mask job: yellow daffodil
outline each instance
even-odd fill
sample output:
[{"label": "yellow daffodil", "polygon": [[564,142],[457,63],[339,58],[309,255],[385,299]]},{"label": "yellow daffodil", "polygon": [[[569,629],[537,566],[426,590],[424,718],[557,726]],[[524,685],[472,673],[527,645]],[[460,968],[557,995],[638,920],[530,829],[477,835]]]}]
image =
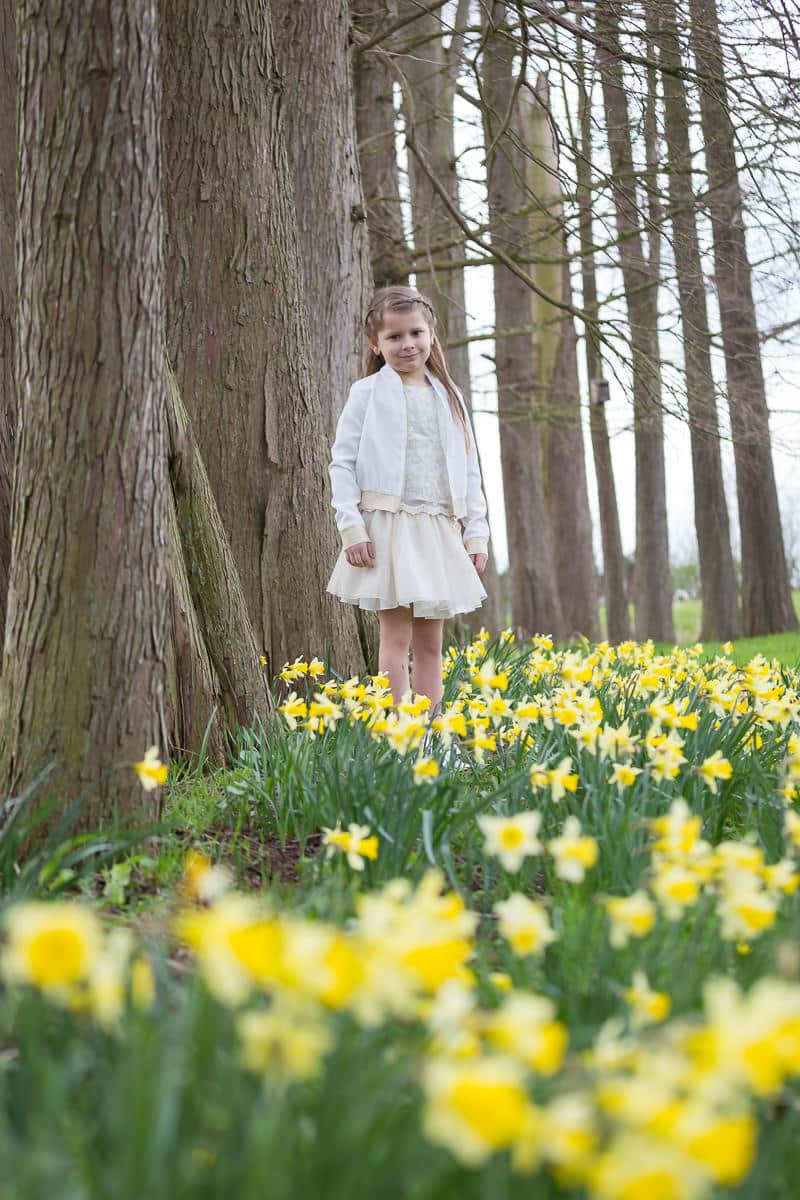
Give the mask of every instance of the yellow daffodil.
[{"label": "yellow daffodil", "polygon": [[547,850],[555,860],[555,869],[558,877],[570,882],[580,882],[584,879],[586,870],[594,866],[598,857],[598,845],[594,838],[582,834],[581,822],[575,816],[569,816],[565,822],[561,836],[548,842]]},{"label": "yellow daffodil", "polygon": [[158,746],[152,746],[147,749],[144,759],[134,764],[134,768],[145,791],[151,791],[165,783],[168,775],[168,766],[160,761]]},{"label": "yellow daffodil", "polygon": [[483,815],[478,818],[478,824],[484,836],[484,849],[487,854],[499,857],[505,871],[515,872],[520,869],[525,857],[542,853],[542,846],[537,837],[541,824],[541,813],[534,811],[518,813],[509,817]]},{"label": "yellow daffodil", "polygon": [[337,850],[341,850],[346,856],[348,864],[353,870],[364,871],[365,859],[376,860],[378,855],[379,838],[375,835],[370,835],[369,826],[362,826],[356,823],[350,823],[346,831],[342,830],[339,821],[334,829],[323,827],[322,845],[326,847],[326,857],[330,858]]}]

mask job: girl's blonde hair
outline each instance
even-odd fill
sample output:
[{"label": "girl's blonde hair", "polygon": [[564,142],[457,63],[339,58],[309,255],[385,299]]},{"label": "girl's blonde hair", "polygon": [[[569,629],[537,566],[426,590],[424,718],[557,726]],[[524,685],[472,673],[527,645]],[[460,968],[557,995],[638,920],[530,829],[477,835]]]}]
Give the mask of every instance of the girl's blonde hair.
[{"label": "girl's blonde hair", "polygon": [[[368,339],[377,340],[377,335],[383,324],[383,315],[387,310],[404,312],[417,305],[421,308],[423,316],[431,331],[431,352],[426,365],[444,386],[448,396],[452,417],[463,429],[467,451],[470,447],[468,428],[463,404],[460,399],[456,385],[447,367],[442,347],[436,335],[436,315],[430,301],[415,289],[403,286],[389,286],[377,290],[372,299],[365,318],[365,331]],[[373,350],[368,343],[365,358],[365,374],[369,375],[377,372],[386,364],[383,355]]]}]

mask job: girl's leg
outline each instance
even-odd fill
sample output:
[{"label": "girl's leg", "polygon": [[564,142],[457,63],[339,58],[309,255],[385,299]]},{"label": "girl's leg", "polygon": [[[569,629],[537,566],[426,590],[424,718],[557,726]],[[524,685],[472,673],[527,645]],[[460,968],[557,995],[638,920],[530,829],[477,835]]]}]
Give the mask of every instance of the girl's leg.
[{"label": "girl's leg", "polygon": [[408,659],[412,628],[410,607],[399,607],[379,611],[380,637],[378,663],[379,671],[388,675],[391,693],[396,704],[409,689],[409,668]]},{"label": "girl's leg", "polygon": [[427,695],[431,701],[431,711],[440,703],[443,691],[442,674],[442,658],[443,620],[414,617],[412,623],[413,681],[414,693]]}]

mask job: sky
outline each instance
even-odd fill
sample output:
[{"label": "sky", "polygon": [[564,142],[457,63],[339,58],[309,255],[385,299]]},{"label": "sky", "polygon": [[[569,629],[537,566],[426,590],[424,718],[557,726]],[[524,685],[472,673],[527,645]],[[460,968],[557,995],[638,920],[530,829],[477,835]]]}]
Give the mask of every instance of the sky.
[{"label": "sky", "polygon": [[[768,340],[762,349],[768,401],[770,407],[773,459],[788,555],[800,558],[800,354]],[[492,340],[480,340],[470,344],[471,380],[476,438],[481,457],[494,554],[499,571],[506,569],[508,562]],[[609,427],[624,553],[635,553],[635,482],[631,400],[628,367],[620,361],[608,365],[610,396],[606,412]],[[687,424],[667,414],[664,424],[667,500],[671,560],[677,565],[696,560],[690,442]],[[460,166],[460,204],[463,212],[476,223],[487,219],[481,134],[475,123],[475,111],[466,101],[456,99],[456,145]],[[777,277],[754,273],[759,324],[762,330],[796,316],[800,279]],[[476,266],[465,271],[468,332],[484,334],[494,328],[492,266]],[[682,407],[682,348],[676,327],[676,310],[667,289],[661,288],[659,301],[665,317],[660,346],[665,373],[674,388],[669,407]],[[735,476],[726,405],[721,402],[722,455],[734,553],[738,552]],[[587,476],[595,537],[595,556],[599,568],[602,562],[594,470],[589,436],[586,378],[581,374]],[[748,247],[752,263],[768,255],[773,234],[766,220],[761,229],[748,228]],[[600,295],[620,290],[621,281],[615,269],[600,267],[598,274]],[[724,397],[724,365],[720,348],[716,349],[713,368],[720,395]],[[719,324],[712,287],[708,288],[709,318],[713,328]],[[577,323],[579,371],[584,372],[582,329]],[[603,315],[624,316],[625,309],[607,307]],[[405,162],[402,136],[397,139],[401,170]],[[701,226],[701,239],[710,248],[710,230]],[[713,262],[709,256],[703,265],[710,279],[713,273]],[[602,130],[597,133],[598,152],[602,160]],[[665,267],[669,268],[669,244],[665,244]],[[580,303],[579,285],[575,279],[576,299]],[[605,231],[613,237],[613,223]]]}]

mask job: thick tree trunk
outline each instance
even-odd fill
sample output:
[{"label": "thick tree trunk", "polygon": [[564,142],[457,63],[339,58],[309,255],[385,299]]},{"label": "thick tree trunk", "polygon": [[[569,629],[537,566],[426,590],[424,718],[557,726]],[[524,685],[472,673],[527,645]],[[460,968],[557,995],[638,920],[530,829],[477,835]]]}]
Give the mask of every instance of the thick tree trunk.
[{"label": "thick tree trunk", "polygon": [[[403,230],[398,166],[395,148],[395,110],[393,94],[393,77],[380,53],[374,49],[355,54],[354,69],[357,136],[373,278],[376,287],[408,283],[409,258]],[[355,31],[360,38],[370,40],[397,19],[397,0],[353,0],[351,8]]]},{"label": "thick tree trunk", "polygon": [[307,312],[311,366],[318,374],[328,437],[332,441],[337,420],[353,380],[362,374],[364,318],[373,289],[365,208],[357,152],[353,76],[349,43],[350,17],[348,0],[270,0],[278,68],[282,83],[282,109],[294,189]]},{"label": "thick tree trunk", "polygon": [[15,426],[16,388],[14,377],[15,243],[17,147],[16,136],[16,42],[15,19],[16,4],[11,0],[0,0],[0,638],[4,630],[11,546],[10,524],[13,459],[13,435]]},{"label": "thick tree trunk", "polygon": [[736,583],[723,478],[704,279],[695,217],[688,107],[680,71],[682,66],[674,0],[649,0],[658,29],[657,40],[663,72],[665,140],[667,145],[670,209],[683,334],[686,384],[693,473],[695,524],[697,534],[702,600],[701,639],[722,641],[737,636],[739,627]]},{"label": "thick tree trunk", "polygon": [[638,639],[674,640],[668,541],[661,385],[657,316],[657,278],[653,277],[643,249],[632,156],[631,135],[619,38],[620,11],[625,6],[616,0],[607,0],[596,8],[597,60],[602,79],[619,250],[631,338],[633,405],[636,455],[636,523],[635,632]]},{"label": "thick tree trunk", "polygon": [[275,63],[268,0],[211,0],[199,10],[187,0],[172,0],[161,9],[164,68],[168,346],[181,395],[190,415],[257,634],[273,671],[300,653],[330,655],[341,670],[359,670],[363,662],[352,612],[324,594],[325,584],[338,551],[327,493],[328,443],[320,387],[321,365],[314,359],[306,314],[291,173],[287,161],[281,84]]},{"label": "thick tree trunk", "polygon": [[[282,83],[284,126],[293,181],[308,328],[310,366],[321,402],[326,434],[326,448],[332,444],[337,420],[354,379],[361,377],[364,346],[363,322],[373,290],[366,212],[359,168],[350,37],[350,10],[348,0],[270,0],[278,69]],[[337,617],[350,626],[350,639],[357,633],[365,660],[377,660],[378,624],[376,616],[350,607]],[[308,112],[314,112],[313,124],[308,121]]]},{"label": "thick tree trunk", "polygon": [[[605,408],[605,397],[600,385],[603,378],[603,365],[597,325],[587,324],[585,331],[586,362],[589,385],[589,419],[597,488],[603,558],[603,588],[605,600],[607,638],[615,643],[630,639],[631,631],[626,585],[625,561],[622,548],[616,492]],[[578,37],[576,56],[579,114],[580,144],[575,153],[583,302],[583,308],[590,320],[596,322],[599,315],[594,254],[591,199],[591,175],[592,153],[591,112],[586,86],[583,39]]]},{"label": "thick tree trunk", "polygon": [[735,151],[735,136],[729,108],[715,0],[690,0],[691,43],[700,80],[701,115],[709,190],[708,204],[712,222],[716,287],[719,304],[736,469],[742,564],[742,624],[745,637],[797,628],[786,564],[771,449],[769,419],[745,234],[743,208]]},{"label": "thick tree trunk", "polygon": [[[509,590],[513,625],[527,633],[549,632],[560,638],[568,632],[559,601],[542,475],[541,429],[533,406],[539,374],[530,332],[505,333],[520,326],[520,314],[530,313],[530,293],[526,285],[501,264],[494,267],[495,322],[497,331],[496,360],[501,452],[509,552]],[[525,163],[519,148],[520,133],[516,117],[511,118],[507,132],[498,139],[486,161],[492,242],[514,258],[525,252],[528,236],[524,181]],[[484,16],[483,78],[485,141],[491,147],[512,97],[512,76],[513,44],[502,31],[506,6],[493,0]]]},{"label": "thick tree trunk", "polygon": [[77,0],[68,8],[56,0],[23,0],[19,12],[20,143],[17,277],[19,286],[17,363],[23,421],[17,435],[7,627],[0,697],[3,793],[29,784],[55,759],[58,797],[86,796],[81,822],[94,827],[116,813],[144,812],[152,807],[130,767],[151,743],[163,743],[168,584],[166,539],[168,495],[164,391],[159,69],[156,10],[153,0]]},{"label": "thick tree trunk", "polygon": [[[593,553],[578,377],[576,338],[573,317],[533,292],[530,301],[539,372],[540,397],[546,416],[543,432],[546,492],[557,584],[564,621],[570,633],[582,634],[595,641],[599,636],[597,577]],[[572,304],[571,289],[556,146],[553,141],[547,84],[543,75],[537,80],[535,100],[519,95],[520,124],[528,153],[527,183],[532,209],[530,217],[530,242],[531,270],[541,290],[563,303]]]}]

